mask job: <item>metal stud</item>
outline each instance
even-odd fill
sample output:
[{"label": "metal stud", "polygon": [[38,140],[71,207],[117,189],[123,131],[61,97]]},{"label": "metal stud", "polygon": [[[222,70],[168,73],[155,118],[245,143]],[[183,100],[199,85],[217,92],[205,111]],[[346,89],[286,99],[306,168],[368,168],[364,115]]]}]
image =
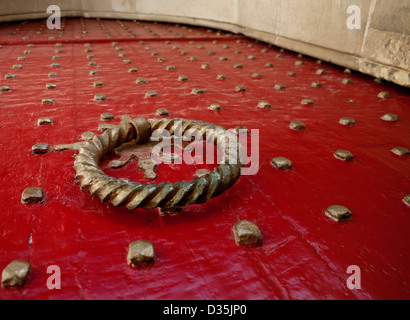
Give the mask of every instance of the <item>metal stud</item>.
[{"label": "metal stud", "polygon": [[15,79],[16,77],[16,75],[12,73],[9,73],[5,75],[5,79]]},{"label": "metal stud", "polygon": [[410,194],[406,194],[408,195],[405,195],[402,201],[408,206],[410,206]]},{"label": "metal stud", "polygon": [[326,74],[326,71],[323,69],[318,69],[316,72],[316,74],[321,75]]},{"label": "metal stud", "polygon": [[253,73],[252,76],[254,78],[262,78],[263,77],[262,74],[258,73]]},{"label": "metal stud", "polygon": [[410,154],[410,150],[404,147],[396,147],[391,150],[391,152],[392,152],[397,155],[402,156],[409,156]]},{"label": "metal stud", "polygon": [[213,55],[217,53],[216,52],[211,50],[209,51],[208,52],[209,55]]},{"label": "metal stud", "polygon": [[188,59],[191,61],[197,61],[198,59],[194,56],[192,56]]},{"label": "metal stud", "polygon": [[301,104],[308,105],[313,105],[314,103],[314,101],[310,99],[303,99],[301,102]]},{"label": "metal stud", "polygon": [[271,108],[271,104],[265,101],[261,101],[258,103],[258,107],[261,108],[265,109],[269,109]]},{"label": "metal stud", "polygon": [[207,64],[202,64],[201,67],[203,69],[208,69],[211,67]]},{"label": "metal stud", "polygon": [[138,71],[137,68],[131,68],[127,71],[130,72],[137,72]]},{"label": "metal stud", "polygon": [[228,58],[223,56],[222,56],[218,58],[220,59],[218,60],[224,61],[228,60]]},{"label": "metal stud", "polygon": [[287,170],[292,168],[292,163],[289,159],[282,157],[277,157],[271,160],[271,164],[276,168],[282,170]]},{"label": "metal stud", "polygon": [[350,152],[346,150],[338,150],[334,153],[334,157],[340,160],[347,161],[352,161],[354,158],[353,154]]},{"label": "metal stud", "polygon": [[271,63],[267,63],[266,62],[265,67],[273,67],[273,64]]},{"label": "metal stud", "polygon": [[258,226],[255,224],[246,220],[241,220],[234,225],[233,230],[235,241],[238,244],[247,247],[253,247],[260,246],[263,240],[261,232]]},{"label": "metal stud", "polygon": [[94,83],[94,87],[103,87],[103,82],[101,81],[95,81]]},{"label": "metal stud", "polygon": [[295,65],[303,65],[304,63],[305,62],[299,60],[295,62]]},{"label": "metal stud", "polygon": [[0,86],[0,92],[10,92],[11,90],[9,86]]},{"label": "metal stud", "polygon": [[220,104],[214,103],[210,105],[209,109],[212,110],[216,110],[218,111],[222,109]]},{"label": "metal stud", "polygon": [[52,123],[52,119],[48,117],[41,117],[39,118],[38,118],[37,122],[38,126],[45,125],[51,125]]},{"label": "metal stud", "polygon": [[23,204],[30,203],[42,203],[44,200],[44,193],[42,188],[36,187],[29,187],[24,190],[21,197],[21,201]]},{"label": "metal stud", "polygon": [[391,113],[388,113],[384,114],[381,118],[382,120],[392,122],[397,122],[398,120],[398,116],[395,114]]},{"label": "metal stud", "polygon": [[289,126],[291,129],[296,130],[305,130],[306,127],[304,123],[300,121],[292,121]]},{"label": "metal stud", "polygon": [[169,114],[168,110],[164,108],[160,108],[156,110],[156,114],[160,116],[167,115]]},{"label": "metal stud", "polygon": [[60,59],[60,56],[54,56],[53,55],[52,60],[56,60]]},{"label": "metal stud", "polygon": [[13,69],[21,69],[24,67],[20,64],[15,64],[14,66],[13,64]]},{"label": "metal stud", "polygon": [[22,61],[26,60],[26,57],[24,56],[20,56],[16,59],[19,61]]},{"label": "metal stud", "polygon": [[42,98],[42,103],[45,104],[53,104],[53,100],[50,98],[44,98],[43,100]]},{"label": "metal stud", "polygon": [[106,95],[102,94],[97,94],[94,96],[94,100],[97,101],[105,101],[107,100]]},{"label": "metal stud", "polygon": [[391,96],[389,92],[381,91],[383,92],[381,92],[377,95],[378,97],[383,99],[387,99],[391,98]]},{"label": "metal stud", "polygon": [[204,94],[204,90],[200,88],[193,88],[191,92],[191,93],[196,95],[203,94]]},{"label": "metal stud", "polygon": [[322,87],[322,84],[319,82],[312,82],[311,86],[314,87]]},{"label": "metal stud", "polygon": [[237,68],[243,68],[243,65],[241,64],[236,64],[232,67]]},{"label": "metal stud", "polygon": [[2,283],[3,287],[21,286],[24,285],[30,271],[31,264],[28,262],[16,260],[8,264],[4,270],[3,268],[2,275]]},{"label": "metal stud", "polygon": [[57,85],[54,83],[47,83],[46,86],[47,89],[53,89],[57,88]]},{"label": "metal stud", "polygon": [[140,267],[144,265],[153,263],[155,259],[155,255],[154,248],[152,242],[148,241],[140,240],[129,243],[129,249],[127,257],[128,264],[133,267]]},{"label": "metal stud", "polygon": [[54,67],[60,67],[60,64],[58,63],[53,63],[49,66]]},{"label": "metal stud", "polygon": [[245,87],[243,85],[239,85],[235,87],[235,91],[242,92],[246,91]]},{"label": "metal stud", "polygon": [[47,152],[49,148],[50,145],[46,143],[37,143],[32,146],[32,152],[35,154],[43,154]]},{"label": "metal stud", "polygon": [[171,70],[176,70],[176,67],[174,65],[170,65],[166,67],[166,70],[170,71]]},{"label": "metal stud", "polygon": [[137,78],[136,81],[137,84],[146,84],[148,81],[144,78]]},{"label": "metal stud", "polygon": [[337,205],[333,205],[329,207],[328,207],[325,212],[326,216],[327,216],[337,222],[346,220],[350,220],[352,216],[352,212],[347,208],[343,206]]},{"label": "metal stud", "polygon": [[158,96],[156,92],[154,91],[147,91],[145,95],[145,97],[149,97],[149,98],[153,97],[157,97]]},{"label": "metal stud", "polygon": [[286,88],[287,87],[283,84],[275,84],[274,88],[277,90],[282,90]]},{"label": "metal stud", "polygon": [[291,71],[287,72],[287,75],[290,76],[295,76],[298,74],[294,73],[296,72]]},{"label": "metal stud", "polygon": [[98,75],[98,70],[91,70],[89,74],[92,75]]},{"label": "metal stud", "polygon": [[344,117],[340,119],[339,122],[340,124],[345,125],[350,125],[350,126],[355,124],[355,120],[352,118],[348,117]]},{"label": "metal stud", "polygon": [[165,62],[166,60],[167,59],[161,57],[156,60],[159,62]]},{"label": "metal stud", "polygon": [[188,81],[188,77],[184,75],[180,75],[178,78],[178,81]]},{"label": "metal stud", "polygon": [[217,77],[218,80],[226,79],[226,76],[222,74],[218,74]]},{"label": "metal stud", "polygon": [[350,78],[346,78],[342,80],[342,83],[345,84],[352,84],[353,82]]},{"label": "metal stud", "polygon": [[114,115],[111,113],[102,113],[100,116],[101,120],[107,121],[110,120],[114,119]]}]

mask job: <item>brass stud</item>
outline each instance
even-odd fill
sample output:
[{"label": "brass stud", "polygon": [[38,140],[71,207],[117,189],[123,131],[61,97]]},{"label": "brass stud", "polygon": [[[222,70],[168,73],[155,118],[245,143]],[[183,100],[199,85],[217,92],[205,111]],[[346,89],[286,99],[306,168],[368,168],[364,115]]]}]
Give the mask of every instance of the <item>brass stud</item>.
[{"label": "brass stud", "polygon": [[236,64],[232,67],[237,68],[243,68],[243,65],[241,64]]},{"label": "brass stud", "polygon": [[42,98],[42,103],[45,104],[53,104],[53,100],[50,98],[44,98],[43,100]]},{"label": "brass stud", "polygon": [[262,78],[263,77],[262,74],[258,73],[253,73],[252,76],[254,78]]},{"label": "brass stud", "polygon": [[348,117],[344,117],[340,119],[339,122],[340,124],[345,125],[350,125],[350,126],[355,124],[355,120],[352,118]]},{"label": "brass stud", "polygon": [[127,59],[123,60],[123,63],[126,64],[130,64],[131,62],[131,60]]},{"label": "brass stud", "polygon": [[174,65],[170,65],[166,67],[166,70],[170,71],[171,70],[176,70],[176,67]]},{"label": "brass stud", "polygon": [[138,71],[137,68],[131,68],[127,71],[130,72],[137,72]]},{"label": "brass stud", "polygon": [[217,77],[218,80],[226,79],[226,76],[222,74],[218,74]]},{"label": "brass stud", "polygon": [[277,90],[282,90],[286,88],[287,87],[283,84],[275,84],[274,88]]},{"label": "brass stud", "polygon": [[117,55],[120,57],[125,57],[126,55],[126,53],[122,53],[124,52],[120,53]]},{"label": "brass stud", "polygon": [[149,97],[149,98],[153,97],[157,97],[158,96],[156,92],[154,91],[147,91],[145,97]]},{"label": "brass stud", "polygon": [[161,57],[156,60],[159,62],[165,62],[166,60],[167,59]]},{"label": "brass stud", "polygon": [[218,58],[220,59],[218,60],[224,61],[228,60],[228,58],[223,56],[222,56]]},{"label": "brass stud", "polygon": [[52,60],[56,60],[60,59],[60,56],[54,56],[53,55]]},{"label": "brass stud", "polygon": [[383,92],[381,92],[377,95],[378,97],[383,99],[387,99],[391,98],[391,96],[389,92],[381,91]]},{"label": "brass stud", "polygon": [[203,69],[208,69],[211,67],[207,64],[202,64],[201,67]]},{"label": "brass stud", "polygon": [[351,74],[351,70],[348,68],[347,67],[344,71],[344,73],[346,73]]},{"label": "brass stud", "polygon": [[322,84],[319,82],[312,82],[311,86],[314,87],[322,87]]},{"label": "brass stud", "polygon": [[240,54],[243,52],[240,50],[235,50],[234,53],[236,54]]},{"label": "brass stud", "polygon": [[168,110],[164,108],[160,108],[156,110],[156,114],[160,116],[167,115],[169,114]]},{"label": "brass stud", "polygon": [[402,156],[406,156],[410,155],[410,150],[404,147],[396,147],[392,149],[391,152],[397,155]]},{"label": "brass stud", "polygon": [[292,168],[292,163],[289,159],[282,157],[277,157],[271,160],[271,164],[277,169],[284,170],[288,170]]},{"label": "brass stud", "polygon": [[188,81],[188,77],[184,75],[180,75],[178,78],[178,81]]},{"label": "brass stud", "polygon": [[10,92],[11,90],[9,86],[0,86],[0,92]]},{"label": "brass stud", "polygon": [[238,245],[241,245],[245,247],[253,247],[260,246],[263,240],[261,232],[258,226],[255,224],[246,220],[241,220],[234,225],[233,230],[235,241]]},{"label": "brass stud", "polygon": [[13,64],[13,69],[21,69],[24,67],[20,64],[15,64],[14,66]]},{"label": "brass stud", "polygon": [[314,101],[310,99],[303,99],[301,102],[301,104],[308,105],[313,105],[314,103]]},{"label": "brass stud", "polygon": [[407,194],[407,196],[406,194],[402,200],[407,206],[410,206],[410,194]]},{"label": "brass stud", "polygon": [[29,187],[24,190],[21,197],[21,201],[23,204],[30,203],[42,203],[44,200],[44,193],[42,188],[36,187]]},{"label": "brass stud", "polygon": [[287,72],[287,75],[290,76],[295,76],[298,74],[294,73],[296,72],[291,71]]},{"label": "brass stud", "polygon": [[327,216],[337,222],[341,221],[350,220],[352,216],[352,212],[347,208],[343,206],[337,205],[333,205],[329,207],[328,207],[325,212],[326,216]]},{"label": "brass stud", "polygon": [[277,54],[276,57],[279,58],[283,58],[283,55],[281,54]]},{"label": "brass stud", "polygon": [[200,88],[193,88],[191,92],[191,93],[196,95],[203,94],[204,94],[204,90]]},{"label": "brass stud", "polygon": [[154,248],[152,242],[148,241],[140,240],[129,243],[129,249],[127,257],[127,261],[130,266],[135,267],[141,267],[141,266],[153,263],[155,259],[155,255]]},{"label": "brass stud", "polygon": [[258,107],[261,108],[265,109],[269,109],[271,108],[271,104],[265,101],[261,101],[258,103]]},{"label": "brass stud", "polygon": [[289,126],[292,130],[305,130],[306,128],[305,124],[303,122],[299,121],[292,121]]},{"label": "brass stud", "polygon": [[99,71],[98,73],[98,70],[91,70],[89,74],[92,75],[98,75]]},{"label": "brass stud", "polygon": [[316,72],[316,74],[321,75],[326,74],[326,71],[323,69],[318,69]]},{"label": "brass stud", "polygon": [[54,67],[60,67],[60,64],[58,63],[53,63],[49,66]]},{"label": "brass stud", "polygon": [[345,161],[352,161],[354,158],[353,154],[349,151],[345,150],[338,150],[334,153],[334,157],[337,159]]},{"label": "brass stud", "polygon": [[352,84],[353,82],[350,78],[346,78],[342,80],[342,83],[345,84]]},{"label": "brass stud", "polygon": [[111,113],[102,113],[100,116],[101,120],[107,121],[110,120],[114,119],[114,115]]},{"label": "brass stud", "polygon": [[214,103],[212,103],[209,108],[211,110],[216,110],[218,111],[222,109],[220,104]]},{"label": "brass stud", "polygon": [[267,63],[266,62],[265,67],[273,67],[273,64],[271,63]]},{"label": "brass stud", "polygon": [[391,113],[388,113],[384,114],[381,118],[382,120],[392,122],[397,122],[398,120],[398,116],[395,114]]},{"label": "brass stud", "polygon": [[208,52],[209,55],[213,55],[217,53],[216,52],[211,50],[209,51]]},{"label": "brass stud", "polygon": [[250,60],[254,60],[257,58],[255,56],[251,55],[249,55],[248,58]]},{"label": "brass stud", "polygon": [[15,79],[16,77],[16,75],[12,73],[9,73],[5,75],[5,79]]},{"label": "brass stud", "polygon": [[102,94],[97,94],[94,96],[94,100],[97,101],[105,101],[107,100],[106,95]]},{"label": "brass stud", "polygon": [[57,85],[54,83],[47,83],[46,86],[47,89],[53,89],[57,88]]},{"label": "brass stud", "polygon": [[244,86],[243,85],[239,85],[235,87],[235,91],[241,92],[245,92],[246,90]]},{"label": "brass stud", "polygon": [[188,59],[191,61],[197,61],[198,59],[194,56],[192,56]]},{"label": "brass stud", "polygon": [[103,87],[103,82],[101,81],[95,81],[94,83],[94,87]]},{"label": "brass stud", "polygon": [[26,57],[24,56],[20,56],[16,59],[19,61],[22,61],[26,60]]},{"label": "brass stud", "polygon": [[35,154],[43,154],[47,152],[49,148],[50,145],[46,143],[37,143],[32,146],[32,152]]},{"label": "brass stud", "polygon": [[146,84],[148,81],[144,78],[137,78],[136,81],[137,84]]},{"label": "brass stud", "polygon": [[38,126],[45,125],[51,125],[52,123],[52,119],[48,117],[41,117],[39,118],[38,118],[37,122]]},{"label": "brass stud", "polygon": [[92,62],[89,62],[89,66],[95,66],[98,64],[94,61],[90,61]]},{"label": "brass stud", "polygon": [[8,264],[4,270],[3,268],[2,275],[2,283],[3,287],[21,286],[24,285],[30,271],[31,264],[28,262],[16,260]]},{"label": "brass stud", "polygon": [[299,60],[295,62],[295,65],[303,65],[304,63],[305,62]]}]

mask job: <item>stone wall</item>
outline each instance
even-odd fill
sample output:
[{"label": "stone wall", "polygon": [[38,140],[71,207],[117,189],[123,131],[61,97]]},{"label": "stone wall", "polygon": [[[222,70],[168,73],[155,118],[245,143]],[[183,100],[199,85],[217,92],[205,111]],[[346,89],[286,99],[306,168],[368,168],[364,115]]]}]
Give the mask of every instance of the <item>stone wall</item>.
[{"label": "stone wall", "polygon": [[[266,42],[356,70],[405,86],[410,87],[410,0],[247,0],[76,0],[55,1],[51,0],[0,0],[0,21],[6,21],[47,18],[46,8],[52,4],[60,6],[63,17],[74,16],[127,19],[151,20],[190,24],[227,30],[236,33],[240,33]],[[359,6],[361,13],[361,28],[350,30],[345,23],[350,15],[346,9],[353,4]]]}]

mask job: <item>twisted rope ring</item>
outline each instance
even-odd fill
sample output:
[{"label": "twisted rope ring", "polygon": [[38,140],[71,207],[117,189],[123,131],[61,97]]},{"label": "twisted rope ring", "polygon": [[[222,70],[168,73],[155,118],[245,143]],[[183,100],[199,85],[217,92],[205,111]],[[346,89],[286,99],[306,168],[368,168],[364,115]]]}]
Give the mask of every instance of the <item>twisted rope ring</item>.
[{"label": "twisted rope ring", "polygon": [[[118,126],[108,129],[100,135],[95,135],[92,140],[82,143],[78,150],[74,167],[76,178],[80,183],[81,187],[87,189],[91,195],[98,197],[103,202],[107,201],[116,206],[124,206],[130,210],[141,208],[149,210],[158,207],[165,209],[181,206],[203,203],[219,195],[232,186],[240,176],[240,170],[243,165],[243,150],[237,136],[222,127],[202,121],[179,119],[152,119],[124,117],[122,122]],[[122,144],[133,140],[139,144],[149,140],[153,131],[167,129],[173,136],[176,131],[184,133],[195,133],[201,136],[218,147],[223,156],[221,164],[212,171],[200,177],[196,177],[189,181],[179,181],[175,183],[167,182],[142,184],[122,179],[117,179],[107,175],[99,168],[99,163],[105,155],[111,153],[114,149]],[[174,128],[177,123],[180,127]]]}]

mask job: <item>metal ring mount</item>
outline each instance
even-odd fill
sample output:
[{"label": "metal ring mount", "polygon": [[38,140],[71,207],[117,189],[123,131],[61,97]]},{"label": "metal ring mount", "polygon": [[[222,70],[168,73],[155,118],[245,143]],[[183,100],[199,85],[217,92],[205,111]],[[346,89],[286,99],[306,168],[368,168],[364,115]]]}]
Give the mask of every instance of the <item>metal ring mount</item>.
[{"label": "metal ring mount", "polygon": [[[158,207],[164,209],[203,203],[219,195],[232,186],[240,176],[240,170],[243,165],[243,149],[237,136],[231,132],[220,126],[202,121],[182,119],[146,119],[141,117],[132,119],[127,114],[118,126],[106,130],[100,135],[95,135],[92,139],[81,144],[79,148],[74,167],[76,178],[80,183],[81,187],[87,189],[91,195],[98,197],[103,202],[107,201],[116,206],[124,206],[130,210],[141,208],[149,210]],[[167,129],[172,136],[175,132],[174,124],[178,121],[182,126],[176,130],[183,133],[196,131],[208,142],[211,142],[219,148],[223,157],[220,165],[210,172],[200,177],[195,177],[191,181],[165,182],[156,184],[152,183],[142,184],[122,179],[117,179],[107,175],[99,168],[99,163],[105,155],[110,153],[117,147],[124,143],[132,141],[143,143],[149,141],[152,131]]]}]

